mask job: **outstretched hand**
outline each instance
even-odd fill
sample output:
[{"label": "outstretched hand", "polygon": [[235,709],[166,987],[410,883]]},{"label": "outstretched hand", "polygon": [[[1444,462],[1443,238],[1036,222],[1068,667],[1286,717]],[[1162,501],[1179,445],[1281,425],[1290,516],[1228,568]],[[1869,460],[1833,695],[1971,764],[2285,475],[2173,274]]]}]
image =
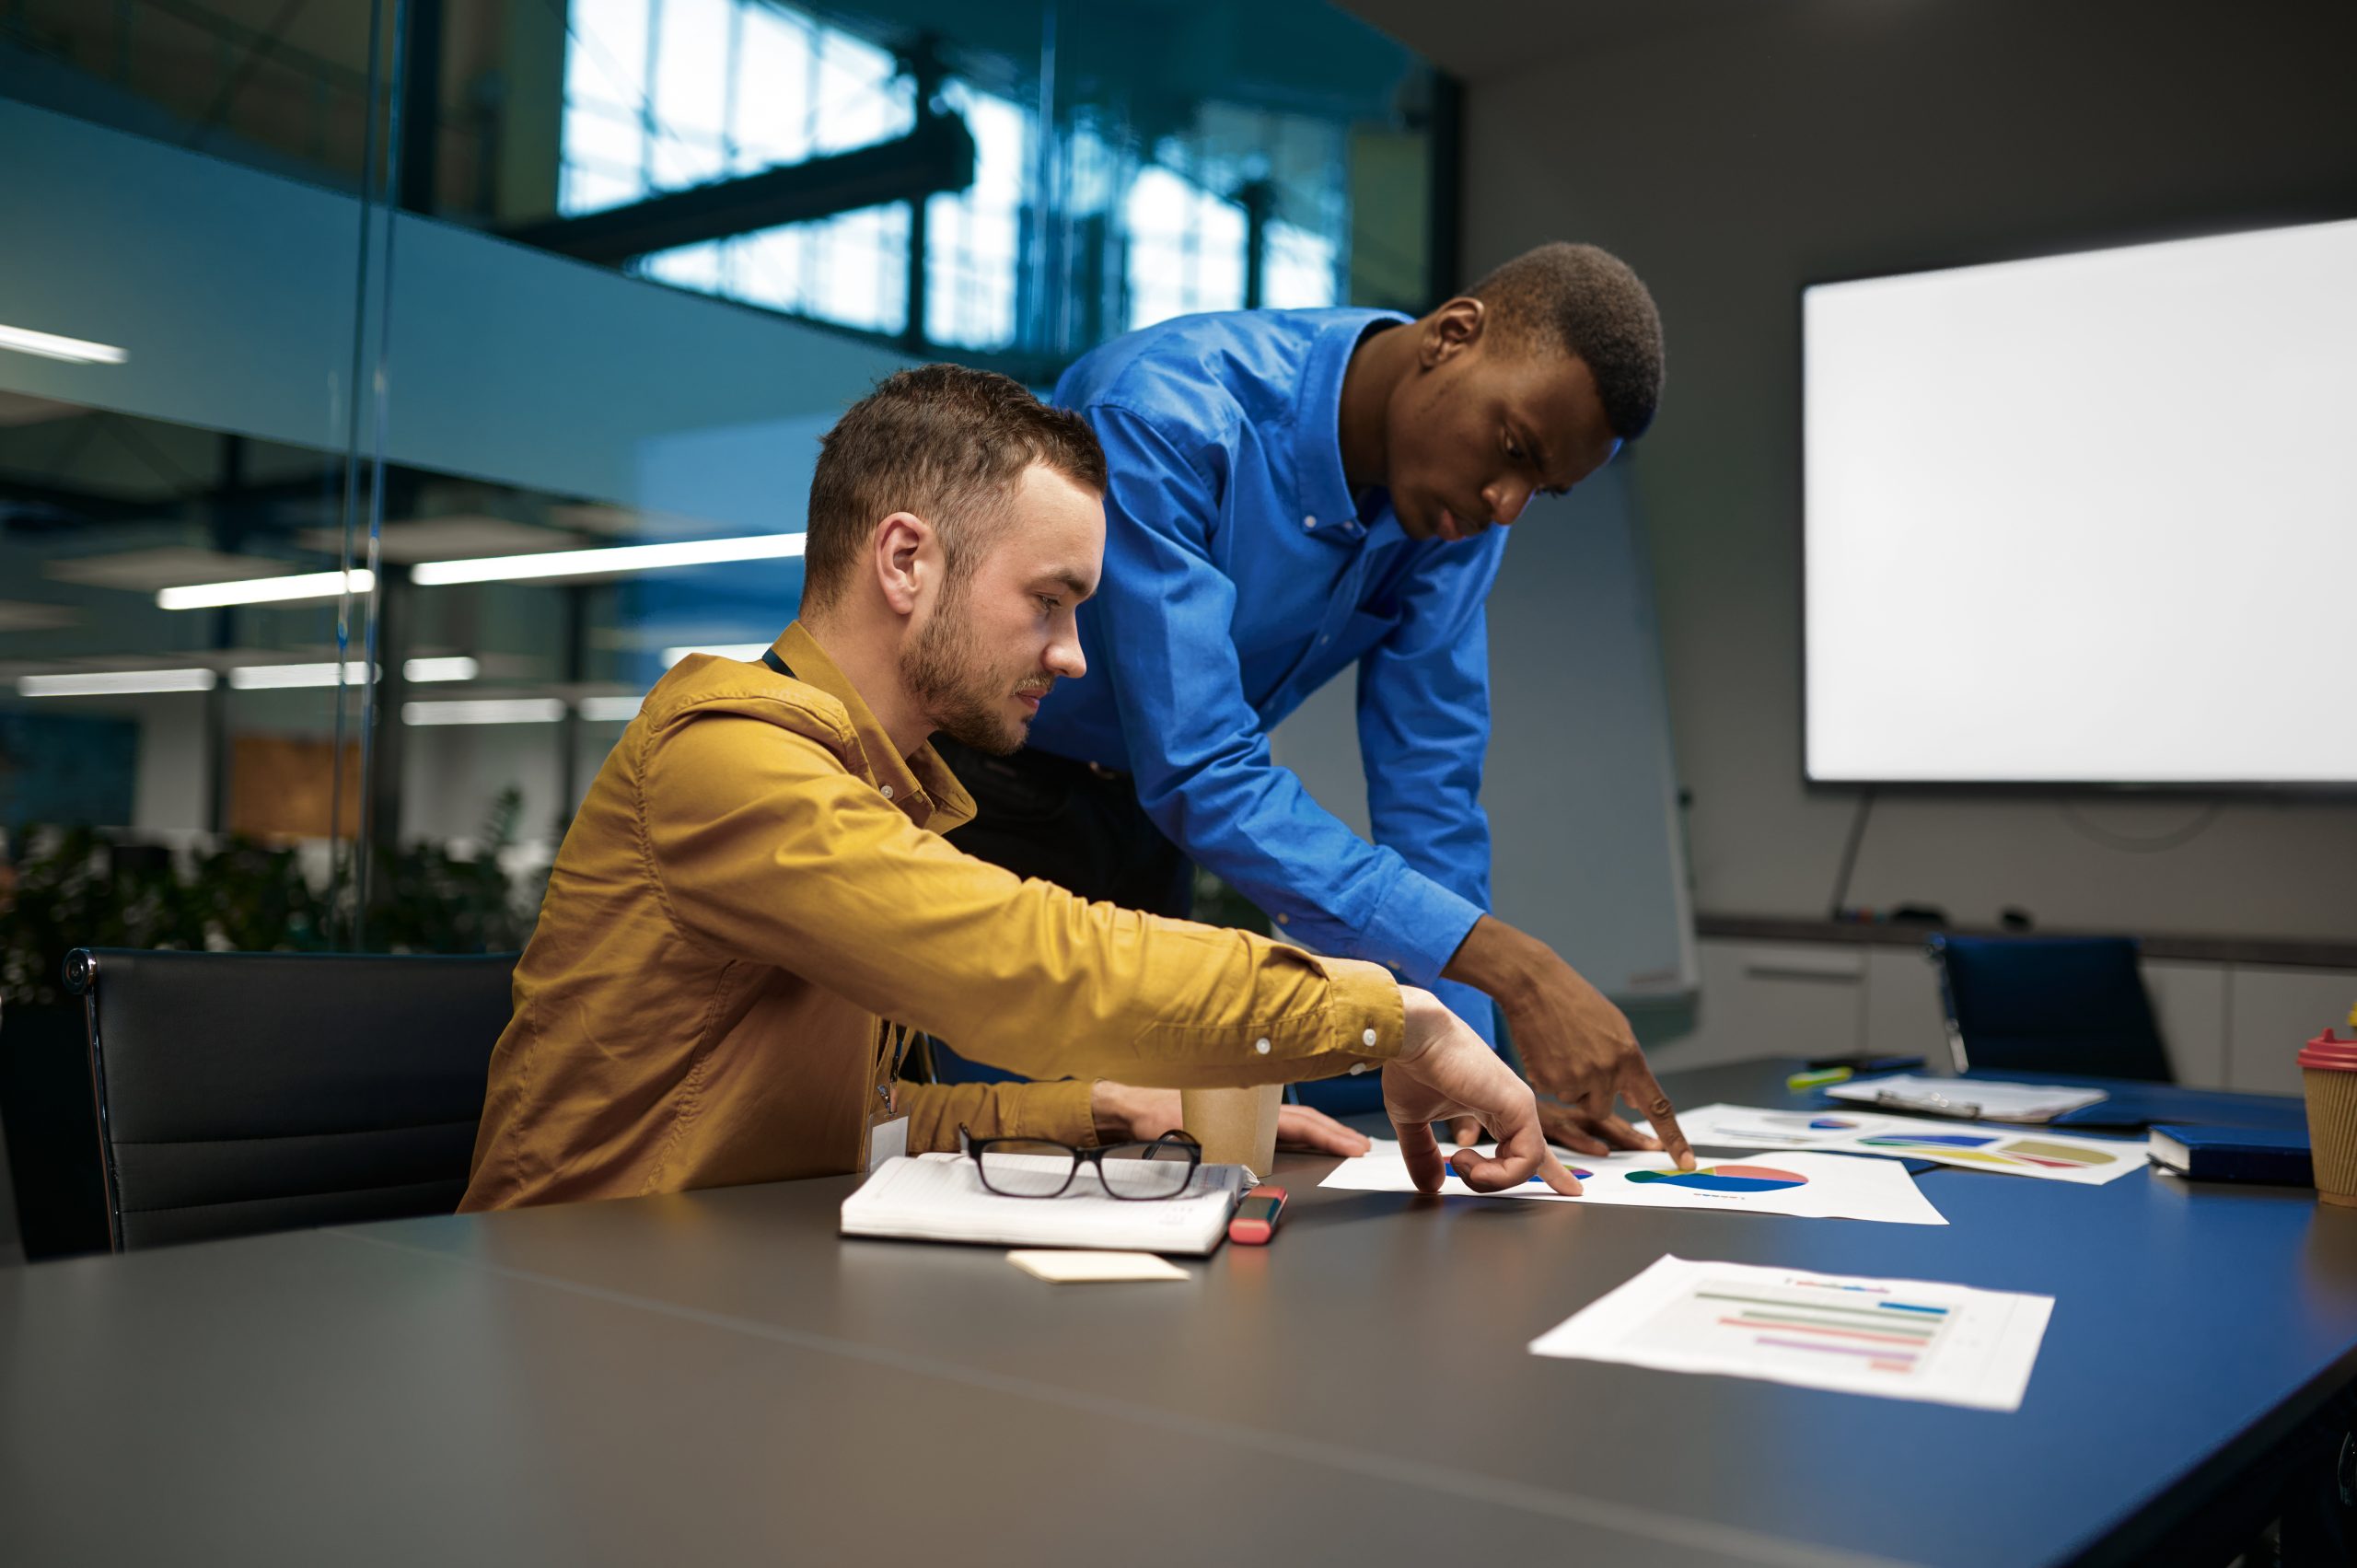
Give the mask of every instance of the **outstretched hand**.
[{"label": "outstretched hand", "polygon": [[[1508,1190],[1538,1178],[1557,1192],[1577,1195],[1581,1186],[1548,1147],[1533,1091],[1474,1032],[1428,992],[1403,985],[1407,1039],[1404,1051],[1383,1068],[1384,1098],[1411,1177],[1420,1191],[1436,1192],[1451,1171],[1479,1192]],[[1459,1116],[1470,1117],[1496,1132],[1496,1153],[1490,1156],[1464,1147],[1444,1162],[1431,1123]]]},{"label": "outstretched hand", "polygon": [[[1484,914],[1445,971],[1448,977],[1478,986],[1498,1001],[1533,1085],[1553,1098],[1539,1109],[1548,1138],[1576,1152],[1602,1156],[1616,1148],[1667,1151],[1682,1169],[1694,1168],[1695,1156],[1677,1122],[1673,1106],[1652,1073],[1625,1015],[1543,944]],[[1653,1134],[1641,1133],[1617,1112],[1622,1098],[1650,1121]]]}]

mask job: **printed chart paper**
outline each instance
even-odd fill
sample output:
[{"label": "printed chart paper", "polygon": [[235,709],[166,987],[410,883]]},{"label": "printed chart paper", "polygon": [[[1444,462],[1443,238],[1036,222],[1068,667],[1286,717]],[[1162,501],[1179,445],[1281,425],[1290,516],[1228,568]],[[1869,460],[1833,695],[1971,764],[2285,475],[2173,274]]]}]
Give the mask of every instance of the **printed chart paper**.
[{"label": "printed chart paper", "polygon": [[[1901,1166],[1882,1161],[1801,1154],[1762,1161],[1702,1161],[1694,1172],[1679,1172],[1669,1156],[1626,1151],[1600,1157],[1556,1151],[1585,1189],[1577,1198],[1558,1193],[1535,1178],[1518,1189],[1480,1194],[1451,1173],[1444,1180],[1441,1195],[1643,1207],[1736,1211],[1817,1218],[1844,1218],[1920,1225],[1947,1224]],[[1341,1161],[1320,1186],[1348,1190],[1408,1192],[1416,1191],[1396,1141],[1376,1140],[1368,1154]],[[1494,1153],[1494,1144],[1469,1145],[1486,1156]],[[1444,1158],[1456,1151],[1445,1144]]]},{"label": "printed chart paper", "polygon": [[2146,1167],[2147,1144],[2143,1140],[2112,1140],[1931,1119],[1901,1117],[1839,1108],[1826,1111],[1780,1111],[1715,1103],[1678,1114],[1678,1126],[1696,1145],[1745,1149],[1833,1151],[1929,1160],[1958,1167],[2084,1185],[2103,1185]]},{"label": "printed chart paper", "polygon": [[1743,1376],[1817,1388],[2010,1411],[2019,1409],[2053,1306],[2053,1298],[1927,1282],[1849,1276],[1666,1257],[1531,1343],[1533,1354],[1633,1365],[1668,1371]]}]

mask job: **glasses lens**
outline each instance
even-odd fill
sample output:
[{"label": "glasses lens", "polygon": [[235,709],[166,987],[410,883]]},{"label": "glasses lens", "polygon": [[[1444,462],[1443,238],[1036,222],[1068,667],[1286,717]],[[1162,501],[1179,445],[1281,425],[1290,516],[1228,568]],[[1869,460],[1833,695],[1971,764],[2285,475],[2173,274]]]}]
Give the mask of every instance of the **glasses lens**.
[{"label": "glasses lens", "polygon": [[1105,1151],[1100,1167],[1107,1188],[1118,1197],[1135,1199],[1173,1198],[1185,1190],[1193,1167],[1192,1148],[1167,1143],[1121,1144]]},{"label": "glasses lens", "polygon": [[980,1154],[979,1163],[984,1187],[1002,1195],[1023,1197],[1054,1197],[1070,1181],[1077,1157],[1070,1147],[1051,1142],[1008,1141],[993,1143]]}]

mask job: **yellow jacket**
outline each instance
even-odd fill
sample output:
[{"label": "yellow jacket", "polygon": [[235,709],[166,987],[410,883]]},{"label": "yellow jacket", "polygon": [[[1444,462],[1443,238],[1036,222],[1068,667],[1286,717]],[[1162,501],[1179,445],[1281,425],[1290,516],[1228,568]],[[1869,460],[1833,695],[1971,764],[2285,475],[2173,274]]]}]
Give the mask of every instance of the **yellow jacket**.
[{"label": "yellow jacket", "polygon": [[[515,1014],[496,1046],[463,1211],[615,1197],[863,1169],[869,1127],[896,1098],[912,1152],[955,1147],[955,1130],[1093,1142],[1088,1078],[1164,1086],[1241,1085],[1322,1076],[1398,1053],[1403,1009],[1396,983],[1379,966],[1318,957],[1251,935],[1093,903],[958,853],[939,835],[972,819],[974,805],[928,745],[905,761],[848,681],[797,621],[774,645],[795,679],[759,665],[694,655],[659,680],[598,772],[558,853],[538,924],[515,974]],[[898,1046],[913,1028],[952,1041],[964,1055],[1037,1077],[1083,1081],[1012,1086],[896,1086]]]}]

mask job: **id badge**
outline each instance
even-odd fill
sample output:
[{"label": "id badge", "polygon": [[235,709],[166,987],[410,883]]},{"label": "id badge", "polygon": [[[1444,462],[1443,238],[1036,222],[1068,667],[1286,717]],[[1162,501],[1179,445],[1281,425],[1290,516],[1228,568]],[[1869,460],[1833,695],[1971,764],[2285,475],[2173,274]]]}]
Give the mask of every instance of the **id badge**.
[{"label": "id badge", "polygon": [[900,1116],[873,1125],[869,1131],[869,1145],[866,1170],[872,1175],[885,1160],[907,1155],[908,1117]]}]

